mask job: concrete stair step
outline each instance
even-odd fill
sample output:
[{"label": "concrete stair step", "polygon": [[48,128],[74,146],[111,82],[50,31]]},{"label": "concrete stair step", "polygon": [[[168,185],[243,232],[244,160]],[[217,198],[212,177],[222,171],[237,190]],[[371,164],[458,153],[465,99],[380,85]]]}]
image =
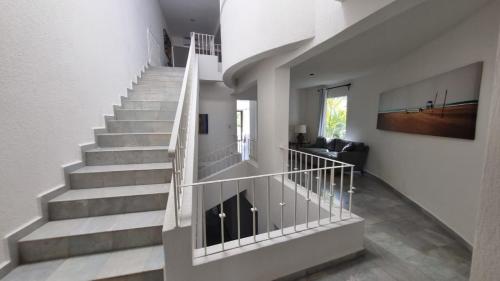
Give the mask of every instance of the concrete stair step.
[{"label": "concrete stair step", "polygon": [[158,245],[162,243],[161,230],[163,223],[165,212],[164,210],[156,211],[142,212],[66,220],[54,221],[49,222],[39,228],[27,236],[19,240],[18,244],[21,263],[30,263],[97,253],[140,247]]},{"label": "concrete stair step", "polygon": [[96,135],[97,141],[97,145],[100,147],[121,147],[144,146],[168,146],[170,142],[171,133],[104,133]]},{"label": "concrete stair step", "polygon": [[164,265],[163,246],[158,245],[118,251],[74,257],[45,262],[22,265],[18,267],[5,277],[2,281],[38,281],[69,280],[76,281],[99,280],[99,281],[136,280],[158,281],[163,280],[163,269]]},{"label": "concrete stair step", "polygon": [[155,101],[163,101],[174,102],[178,102],[180,94],[180,91],[174,94],[168,94],[162,93],[160,91],[156,92],[130,92],[127,97],[127,100],[132,100],[142,101],[140,100],[146,101],[150,100]]},{"label": "concrete stair step", "polygon": [[168,111],[164,110],[159,110],[137,109],[122,109],[116,108],[114,112],[115,112],[115,119],[118,120],[175,120],[176,109]]},{"label": "concrete stair step", "polygon": [[103,165],[139,164],[169,162],[170,160],[168,156],[168,146],[144,146],[146,147],[137,146],[135,147],[109,147],[97,148],[86,151],[85,154],[86,165],[90,166]]},{"label": "concrete stair step", "polygon": [[147,133],[152,132],[157,133],[161,132],[166,133],[172,131],[173,121],[146,120],[145,120],[107,120],[107,130],[111,133]]},{"label": "concrete stair step", "polygon": [[58,220],[110,215],[127,213],[160,210],[164,210],[166,206],[168,197],[168,192],[170,188],[170,184],[137,185],[128,186],[106,187],[83,189],[73,189],[66,192],[48,202],[49,220]]},{"label": "concrete stair step", "polygon": [[151,100],[131,100],[124,98],[122,102],[122,109],[141,109],[156,110],[175,111],[177,108],[178,101],[173,101]]},{"label": "concrete stair step", "polygon": [[86,166],[69,174],[70,180],[71,188],[75,189],[92,188],[118,186],[142,185],[151,184],[169,183],[171,179],[172,169],[171,163],[150,163],[146,164],[113,165],[103,166]]},{"label": "concrete stair step", "polygon": [[138,79],[137,83],[133,84],[134,88],[137,86],[152,86],[165,87],[169,87],[173,85],[180,88],[182,85],[183,80],[183,76],[179,75],[180,76],[160,76],[156,77],[152,76],[142,76],[144,77]]}]

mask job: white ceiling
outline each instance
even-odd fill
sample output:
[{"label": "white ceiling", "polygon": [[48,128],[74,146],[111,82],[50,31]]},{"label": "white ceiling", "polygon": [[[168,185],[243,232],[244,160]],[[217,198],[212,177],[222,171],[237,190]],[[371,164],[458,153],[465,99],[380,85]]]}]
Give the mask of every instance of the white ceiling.
[{"label": "white ceiling", "polygon": [[[189,36],[190,32],[195,32],[209,34],[213,34],[218,30],[220,10],[219,0],[159,0],[161,6],[164,14],[168,30],[171,36],[176,37],[184,37]],[[194,18],[194,22],[190,20]]]},{"label": "white ceiling", "polygon": [[[331,85],[361,77],[380,67],[396,61],[407,54],[442,34],[456,25],[476,11],[490,0],[430,0],[412,9],[375,27],[370,30],[351,39],[292,68],[291,73],[292,88],[305,88],[322,85]],[[313,78],[308,74],[314,73]]]}]

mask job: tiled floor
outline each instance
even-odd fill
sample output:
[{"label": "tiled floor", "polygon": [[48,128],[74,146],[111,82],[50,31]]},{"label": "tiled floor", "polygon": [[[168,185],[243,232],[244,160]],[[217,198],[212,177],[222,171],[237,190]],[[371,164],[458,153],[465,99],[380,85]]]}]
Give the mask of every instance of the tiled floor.
[{"label": "tiled floor", "polygon": [[335,266],[299,280],[304,281],[359,281],[363,280],[372,281],[405,281],[424,280],[439,281],[443,280],[450,281],[468,280],[471,256],[470,252],[430,218],[394,193],[390,188],[371,176],[356,176],[355,180],[356,192],[353,202],[353,212],[366,219],[366,227],[365,240],[366,254],[360,258]]}]

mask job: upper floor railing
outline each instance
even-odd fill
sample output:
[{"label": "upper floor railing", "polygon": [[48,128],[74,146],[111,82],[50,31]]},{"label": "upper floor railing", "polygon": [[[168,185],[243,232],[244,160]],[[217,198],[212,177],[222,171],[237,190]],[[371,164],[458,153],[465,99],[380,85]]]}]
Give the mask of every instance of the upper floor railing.
[{"label": "upper floor railing", "polygon": [[197,54],[206,55],[218,56],[220,62],[221,60],[221,45],[215,43],[215,37],[216,36],[207,34],[193,33],[194,35],[192,38],[193,41],[194,39],[196,52]]},{"label": "upper floor railing", "polygon": [[[187,146],[189,141],[194,142],[188,137],[195,136],[196,120],[196,111],[198,96],[198,65],[195,50],[194,39],[191,43],[185,71],[181,88],[181,91],[174,121],[168,153],[170,159],[172,159],[173,177],[171,192],[173,190],[175,209],[175,223],[177,227],[179,223],[179,212],[182,202],[182,188],[179,187],[184,183],[186,174],[187,156]],[[192,33],[192,38],[195,36]]]}]

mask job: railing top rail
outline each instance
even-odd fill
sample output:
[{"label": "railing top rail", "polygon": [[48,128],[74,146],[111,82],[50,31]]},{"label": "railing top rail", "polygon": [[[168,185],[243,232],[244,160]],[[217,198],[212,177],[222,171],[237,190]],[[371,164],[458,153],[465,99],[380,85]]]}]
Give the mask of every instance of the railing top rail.
[{"label": "railing top rail", "polygon": [[338,163],[342,165],[354,166],[354,165],[340,161],[324,157],[320,156],[305,152],[293,149],[288,148],[283,146],[281,146],[280,149],[292,151],[307,155],[321,159],[323,159],[331,162]]},{"label": "railing top rail", "polygon": [[172,131],[171,140],[169,145],[168,152],[169,156],[175,155],[176,147],[177,144],[183,108],[185,100],[187,86],[189,75],[191,65],[191,61],[193,58],[194,40],[191,41],[190,49],[183,78],[181,89],[181,93],[180,95],[175,117]]},{"label": "railing top rail", "polygon": [[354,167],[354,165],[350,164],[345,164],[345,165],[330,167],[317,168],[301,170],[275,173],[256,175],[254,176],[242,177],[226,179],[210,181],[200,182],[182,185],[180,186],[181,188],[186,187],[192,187],[211,184],[229,182],[237,181],[242,180],[248,180],[260,178],[270,177],[282,175],[286,175],[298,173],[304,173],[323,170],[340,169],[348,167],[349,168]]}]

